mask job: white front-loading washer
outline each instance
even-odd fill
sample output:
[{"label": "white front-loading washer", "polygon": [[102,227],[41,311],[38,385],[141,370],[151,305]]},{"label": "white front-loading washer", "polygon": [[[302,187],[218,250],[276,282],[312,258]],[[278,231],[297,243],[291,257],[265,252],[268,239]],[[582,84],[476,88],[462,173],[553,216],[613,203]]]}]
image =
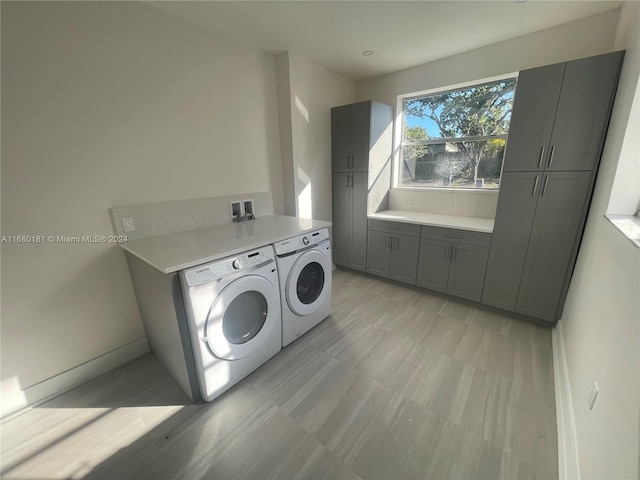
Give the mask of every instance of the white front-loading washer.
[{"label": "white front-loading washer", "polygon": [[194,354],[196,370],[202,398],[206,401],[211,401],[263,364],[281,349],[281,309],[277,267],[272,246],[268,246],[180,271],[180,279],[184,300],[188,327]]},{"label": "white front-loading washer", "polygon": [[282,347],[286,346],[315,326],[330,315],[331,309],[331,288],[332,284],[331,267],[331,253],[328,229],[322,229],[285,240],[274,244],[280,282],[280,290],[282,309]]}]

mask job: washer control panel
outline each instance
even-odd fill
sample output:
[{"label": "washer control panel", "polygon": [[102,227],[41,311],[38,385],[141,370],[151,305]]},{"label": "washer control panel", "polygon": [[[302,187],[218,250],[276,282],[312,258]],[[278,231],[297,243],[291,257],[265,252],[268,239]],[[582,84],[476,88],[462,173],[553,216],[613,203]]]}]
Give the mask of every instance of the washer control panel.
[{"label": "washer control panel", "polygon": [[277,256],[295,252],[299,250],[309,248],[310,246],[314,246],[324,241],[329,239],[329,234],[327,229],[323,229],[308,233],[282,241],[275,243],[274,248]]},{"label": "washer control panel", "polygon": [[236,273],[263,263],[274,258],[274,253],[271,245],[237,255],[187,269],[183,271],[187,285],[190,287],[201,285]]}]

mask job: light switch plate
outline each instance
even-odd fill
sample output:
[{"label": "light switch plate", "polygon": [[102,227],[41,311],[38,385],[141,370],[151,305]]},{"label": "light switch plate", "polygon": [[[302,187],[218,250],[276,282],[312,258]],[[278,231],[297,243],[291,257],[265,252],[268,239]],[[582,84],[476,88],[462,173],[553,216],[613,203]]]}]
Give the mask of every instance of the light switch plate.
[{"label": "light switch plate", "polygon": [[135,231],[135,226],[134,222],[133,217],[124,217],[122,218],[122,222],[123,228],[125,233]]}]

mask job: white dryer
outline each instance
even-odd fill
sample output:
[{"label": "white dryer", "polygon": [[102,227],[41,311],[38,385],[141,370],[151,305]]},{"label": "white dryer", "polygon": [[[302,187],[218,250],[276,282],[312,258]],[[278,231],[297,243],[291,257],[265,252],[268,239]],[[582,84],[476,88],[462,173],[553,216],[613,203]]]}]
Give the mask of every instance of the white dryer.
[{"label": "white dryer", "polygon": [[180,279],[185,305],[188,326],[194,353],[196,370],[202,397],[205,401],[211,401],[264,363],[281,349],[281,310],[277,268],[273,248],[268,246],[244,253],[181,271]]},{"label": "white dryer", "polygon": [[324,229],[294,237],[274,244],[280,282],[280,290],[282,309],[282,347],[286,346],[329,316],[331,309],[331,288],[332,284],[331,265],[331,253],[328,229]]}]

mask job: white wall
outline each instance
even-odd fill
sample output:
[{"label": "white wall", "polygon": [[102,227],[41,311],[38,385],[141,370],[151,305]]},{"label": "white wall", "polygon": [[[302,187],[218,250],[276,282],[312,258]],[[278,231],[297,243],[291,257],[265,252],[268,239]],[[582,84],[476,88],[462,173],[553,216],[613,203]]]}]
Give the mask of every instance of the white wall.
[{"label": "white wall", "polygon": [[[112,233],[107,209],[113,206],[272,190],[276,212],[282,212],[283,206],[274,56],[221,43],[199,28],[138,2],[2,2],[2,235],[99,235]],[[116,245],[94,244],[3,245],[2,250],[2,398],[145,336],[123,253]]]},{"label": "white wall", "polygon": [[608,52],[612,50],[619,12],[618,8],[594,16],[491,45],[453,56],[361,82],[357,86],[358,100],[374,99],[395,106],[398,95],[428,90],[515,72],[524,69]]},{"label": "white wall", "polygon": [[[291,215],[322,220],[331,220],[331,115],[330,111],[332,107],[355,102],[356,96],[356,88],[353,82],[295,53],[284,53],[277,56],[279,98],[283,157],[283,167],[285,202],[289,209],[295,204],[295,211],[289,211]],[[283,97],[288,87],[288,99]],[[288,127],[291,131],[284,131]]]},{"label": "white wall", "polygon": [[[626,55],[585,233],[562,318],[559,323],[564,339],[564,349],[574,416],[580,478],[639,479],[640,425],[640,251],[604,218],[617,169],[627,167],[626,162],[640,162],[640,151],[637,140],[638,130],[629,130],[629,126],[637,125],[639,115],[637,86],[640,75],[640,2],[627,2],[623,7],[615,49],[626,49]],[[593,412],[588,409],[587,403],[594,381],[599,383],[600,394]]]}]

